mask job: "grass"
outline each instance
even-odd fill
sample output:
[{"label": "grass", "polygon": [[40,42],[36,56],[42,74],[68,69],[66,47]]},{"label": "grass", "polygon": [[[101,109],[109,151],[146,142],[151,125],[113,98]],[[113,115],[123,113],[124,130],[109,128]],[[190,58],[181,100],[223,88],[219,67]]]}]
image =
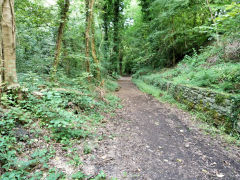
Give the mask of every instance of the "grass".
[{"label": "grass", "polygon": [[167,92],[159,90],[159,89],[151,85],[145,84],[142,80],[138,79],[133,79],[133,81],[141,91],[142,91],[153,96],[160,101],[168,103],[178,107],[179,108],[185,111],[187,111],[192,115],[192,119],[197,123],[199,128],[203,130],[204,130],[205,133],[210,135],[214,137],[218,136],[219,137],[225,142],[230,144],[234,144],[235,145],[240,146],[240,137],[235,135],[236,136],[232,136],[230,135],[225,133],[225,130],[223,126],[217,128],[212,124],[209,122],[213,122],[212,118],[204,114],[193,110],[189,110],[186,105],[182,104],[178,102],[170,95]]},{"label": "grass", "polygon": [[172,104],[177,104],[183,106],[177,102],[173,97],[166,92],[159,89],[154,86],[149,85],[145,83],[142,80],[136,79],[131,80],[136,84],[139,89],[144,92],[153,96],[159,100],[163,101],[164,102],[168,102]]},{"label": "grass", "polygon": [[108,79],[106,80],[104,86],[105,86],[105,90],[106,89],[113,92],[114,91],[116,91],[119,87],[118,83],[114,80],[110,78],[111,79]]}]

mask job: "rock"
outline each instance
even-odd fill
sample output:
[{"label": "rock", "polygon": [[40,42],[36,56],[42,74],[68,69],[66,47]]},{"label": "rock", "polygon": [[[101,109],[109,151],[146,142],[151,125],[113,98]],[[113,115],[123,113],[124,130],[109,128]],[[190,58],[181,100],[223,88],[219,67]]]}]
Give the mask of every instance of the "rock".
[{"label": "rock", "polygon": [[190,146],[189,142],[188,144],[187,142],[185,145],[186,148],[189,148]]},{"label": "rock", "polygon": [[217,173],[216,176],[220,178],[224,177],[224,174],[220,173]]},{"label": "rock", "polygon": [[101,157],[104,161],[105,160],[109,157],[106,155],[105,155]]},{"label": "rock", "polygon": [[121,87],[120,86],[115,89],[116,92],[120,91]]}]

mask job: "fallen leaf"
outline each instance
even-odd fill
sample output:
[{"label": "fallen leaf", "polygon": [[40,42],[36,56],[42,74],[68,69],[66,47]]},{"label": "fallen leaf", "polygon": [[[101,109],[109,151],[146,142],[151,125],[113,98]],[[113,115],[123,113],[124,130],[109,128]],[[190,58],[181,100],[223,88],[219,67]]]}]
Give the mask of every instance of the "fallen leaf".
[{"label": "fallen leaf", "polygon": [[158,126],[159,126],[159,122],[155,122],[155,125]]},{"label": "fallen leaf", "polygon": [[177,163],[178,162],[182,163],[183,160],[181,159],[177,159]]},{"label": "fallen leaf", "polygon": [[208,173],[208,171],[204,169],[202,169],[202,172],[207,173]]}]

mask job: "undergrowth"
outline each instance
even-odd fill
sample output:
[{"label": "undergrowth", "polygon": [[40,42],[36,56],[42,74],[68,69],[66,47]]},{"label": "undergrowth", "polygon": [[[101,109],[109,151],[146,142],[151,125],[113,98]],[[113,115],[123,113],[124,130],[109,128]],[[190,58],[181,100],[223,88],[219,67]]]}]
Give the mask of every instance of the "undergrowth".
[{"label": "undergrowth", "polygon": [[[200,87],[212,89],[221,92],[225,92],[235,94],[240,94],[240,57],[234,60],[226,54],[225,50],[223,45],[219,46],[213,45],[201,50],[200,53],[194,52],[193,56],[187,56],[174,68],[166,69],[162,69],[159,71],[152,74],[153,70],[149,71],[148,69],[142,69],[137,72],[133,77],[137,78],[143,75],[149,79],[154,79],[159,80],[163,79],[174,82],[178,84],[185,84]],[[234,52],[237,53],[238,51]]]},{"label": "undergrowth", "polygon": [[[74,143],[83,142],[86,138],[93,137],[97,127],[101,125],[105,113],[110,113],[119,106],[119,99],[110,93],[119,85],[112,81],[107,82],[107,89],[96,89],[94,84],[84,85],[77,79],[69,79],[65,77],[60,78],[57,82],[50,82],[42,77],[38,77],[33,73],[20,75],[21,85],[28,88],[21,88],[20,92],[17,90],[8,90],[1,95],[0,112],[0,168],[1,180],[28,179],[65,179],[66,175],[61,170],[49,166],[49,161],[56,156],[56,152],[54,144],[59,144],[66,151],[73,148]],[[71,179],[83,179],[88,177],[81,172],[76,172]],[[105,179],[105,173],[101,172],[96,176],[90,179]],[[72,162],[77,163],[78,159],[75,155]]]}]

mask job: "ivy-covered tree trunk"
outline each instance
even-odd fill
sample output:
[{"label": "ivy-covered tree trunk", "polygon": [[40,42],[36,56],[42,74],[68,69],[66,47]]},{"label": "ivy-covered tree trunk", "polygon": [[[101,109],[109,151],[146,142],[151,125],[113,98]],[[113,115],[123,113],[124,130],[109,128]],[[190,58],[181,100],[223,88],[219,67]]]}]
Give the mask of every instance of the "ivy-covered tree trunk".
[{"label": "ivy-covered tree trunk", "polygon": [[97,76],[96,76],[99,81],[101,78],[100,64],[99,60],[97,56],[96,50],[95,39],[95,32],[94,17],[94,6],[95,0],[91,0],[91,24],[92,22],[91,29],[91,45],[92,55],[94,62],[96,66],[96,72]]},{"label": "ivy-covered tree trunk", "polygon": [[[95,35],[94,16],[94,8],[95,0],[86,0],[86,26],[85,37],[86,45],[85,49],[86,63],[86,70],[89,74],[91,72],[90,65],[90,46],[91,48],[91,54],[94,62],[96,66],[97,79],[100,80],[101,78],[100,65],[99,61],[97,57],[95,41]],[[90,76],[89,79],[90,81]]]},{"label": "ivy-covered tree trunk", "polygon": [[68,13],[70,5],[70,1],[68,0],[59,0],[64,2],[59,2],[60,4],[60,22],[58,30],[56,45],[55,56],[53,67],[53,69],[52,76],[54,77],[56,75],[57,69],[59,62],[59,58],[61,51],[62,40],[64,32],[64,29],[66,25],[68,17]]},{"label": "ivy-covered tree trunk", "polygon": [[16,62],[16,48],[15,29],[15,25],[14,4],[14,0],[0,0],[0,52],[0,62],[1,66],[0,71],[0,86],[4,83],[5,83],[9,86],[13,86],[19,84],[17,83]]},{"label": "ivy-covered tree trunk", "polygon": [[109,35],[108,37],[109,23],[109,16],[108,18],[109,15],[108,10],[109,12],[108,7],[107,3],[106,2],[103,8],[104,11],[103,22],[104,20],[103,24],[105,36],[104,37],[105,41],[107,42],[109,38],[108,39]]},{"label": "ivy-covered tree trunk", "polygon": [[[86,23],[85,38],[85,50],[86,66],[86,72],[90,73],[90,38],[91,22],[90,7],[90,0],[86,0],[85,2],[86,8]],[[88,79],[90,80],[90,76]]]}]

